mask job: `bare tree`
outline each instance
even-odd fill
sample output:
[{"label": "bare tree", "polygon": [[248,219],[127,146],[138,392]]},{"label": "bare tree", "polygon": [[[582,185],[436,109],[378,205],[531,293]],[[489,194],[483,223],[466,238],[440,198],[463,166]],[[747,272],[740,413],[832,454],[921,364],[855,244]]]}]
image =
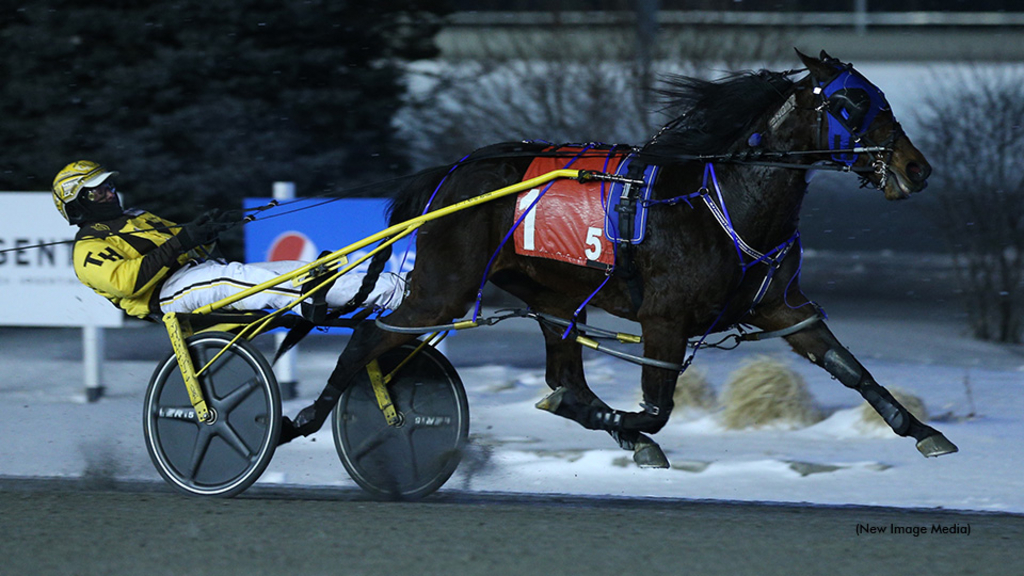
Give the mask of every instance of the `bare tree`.
[{"label": "bare tree", "polygon": [[650,59],[637,57],[641,47],[634,28],[628,25],[604,27],[601,34],[579,34],[579,29],[561,24],[556,16],[552,26],[479,36],[479,57],[469,61],[434,63],[412,69],[414,95],[397,123],[401,134],[411,144],[416,165],[421,166],[449,162],[478,147],[500,141],[542,139],[555,143],[574,142],[641,143],[651,137],[665,119],[654,112],[647,77],[670,73],[709,77],[742,63],[766,65],[777,62],[791,43],[779,41],[785,32],[776,27],[753,34],[712,29],[704,23],[672,35],[672,41],[655,46]]},{"label": "bare tree", "polygon": [[1020,344],[1024,327],[1024,172],[1020,167],[1024,152],[1024,67],[983,68],[979,66],[970,66],[943,80],[926,100],[919,114],[924,131],[921,143],[933,165],[940,203],[933,215],[941,229],[952,255],[972,332],[979,339]]},{"label": "bare tree", "polygon": [[484,56],[476,60],[451,63],[437,63],[433,69],[420,69],[420,82],[430,84],[404,111],[405,118],[400,124],[403,133],[414,145],[416,159],[421,165],[453,161],[453,154],[463,153],[489,143],[514,140],[542,139],[558,143],[570,141],[634,141],[649,136],[654,127],[643,105],[644,100],[638,80],[640,72],[635,64],[589,54],[577,45],[553,45],[547,42],[534,46],[517,43],[499,50],[488,46],[485,39],[480,46]]}]

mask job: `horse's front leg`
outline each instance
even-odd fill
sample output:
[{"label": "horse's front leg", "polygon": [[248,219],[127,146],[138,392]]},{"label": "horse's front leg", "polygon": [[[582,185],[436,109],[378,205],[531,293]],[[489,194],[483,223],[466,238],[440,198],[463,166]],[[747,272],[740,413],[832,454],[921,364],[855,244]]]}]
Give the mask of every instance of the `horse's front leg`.
[{"label": "horse's front leg", "polygon": [[[905,437],[909,436],[917,439],[917,448],[926,458],[957,452],[957,447],[938,431],[918,420],[885,389],[881,386],[848,349],[841,344],[822,320],[785,338],[794,351],[827,371],[844,385],[857,391],[881,416],[896,434]],[[757,314],[752,322],[755,326],[769,331],[787,328],[815,315],[817,311],[810,305],[796,310],[782,305],[769,312]]]}]

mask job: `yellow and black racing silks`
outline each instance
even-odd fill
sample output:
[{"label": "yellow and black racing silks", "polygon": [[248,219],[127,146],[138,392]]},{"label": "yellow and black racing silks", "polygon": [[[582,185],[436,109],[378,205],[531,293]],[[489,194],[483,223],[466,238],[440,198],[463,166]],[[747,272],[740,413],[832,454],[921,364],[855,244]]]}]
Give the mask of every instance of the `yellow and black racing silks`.
[{"label": "yellow and black racing silks", "polygon": [[74,268],[79,280],[132,316],[143,318],[152,313],[159,313],[159,287],[164,279],[190,259],[190,254],[184,253],[177,235],[182,227],[145,211],[129,210],[120,218],[108,221],[83,225],[77,235],[73,253]]}]

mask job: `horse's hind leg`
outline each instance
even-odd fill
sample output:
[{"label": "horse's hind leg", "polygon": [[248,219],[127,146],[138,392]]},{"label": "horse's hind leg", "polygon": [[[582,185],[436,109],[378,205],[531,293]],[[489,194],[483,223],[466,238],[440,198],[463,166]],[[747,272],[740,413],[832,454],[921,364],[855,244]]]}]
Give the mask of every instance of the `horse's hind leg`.
[{"label": "horse's hind leg", "polygon": [[[540,328],[545,339],[546,361],[545,382],[554,391],[536,404],[537,408],[551,412],[582,424],[586,427],[587,415],[594,410],[612,412],[611,408],[590,389],[586,381],[582,356],[582,346],[573,339],[563,337],[564,329],[541,323]],[[525,275],[507,270],[496,274],[491,278],[495,284],[527,303],[534,311],[565,319],[571,317],[579,302],[546,288]],[[609,433],[622,449],[633,451],[633,456],[638,465],[645,467],[667,467],[668,463],[661,449],[651,438],[636,431],[624,432],[609,429]],[[577,317],[580,323],[586,323],[586,309]]]},{"label": "horse's hind leg", "polygon": [[[628,412],[613,409],[592,394],[581,398],[575,393],[576,388],[567,386],[560,388],[539,403],[538,407],[573,420],[589,429],[606,430],[623,448],[634,450],[634,461],[641,466],[665,468],[670,465],[659,445],[644,433],[654,433],[661,429],[667,421],[673,407],[672,397],[679,371],[644,365],[642,378],[644,399],[643,412]],[[685,339],[681,345],[672,343],[679,341],[671,329],[674,324],[668,320],[648,320],[643,323],[646,342],[644,355],[653,358],[670,358],[669,362],[682,360],[682,355],[685,351]],[[562,354],[567,356],[569,345],[582,367],[581,347],[574,342],[559,341],[561,336],[550,334],[546,331],[545,336],[548,341],[549,376],[552,372],[552,359],[559,357],[552,352],[560,347],[565,348]],[[669,330],[661,333],[660,324]]]},{"label": "horse's hind leg", "polygon": [[[593,412],[614,413],[612,409],[593,392],[586,383],[582,359],[582,346],[571,339],[563,339],[561,330],[542,324],[546,347],[546,383],[555,391],[536,404],[539,408],[578,422],[588,427],[586,423]],[[640,467],[668,468],[668,461],[659,445],[648,436],[634,430],[607,430],[622,449],[633,451],[633,459]],[[565,311],[539,310],[563,318],[568,317]],[[585,322],[585,313],[579,320]]]},{"label": "horse's hind leg", "polygon": [[352,377],[372,360],[385,351],[415,337],[411,335],[393,334],[385,332],[368,322],[357,327],[339,358],[327,383],[313,404],[303,408],[293,420],[285,418],[280,441],[281,445],[300,435],[307,436],[319,430],[349,384]]},{"label": "horse's hind leg", "polygon": [[[285,443],[300,435],[306,436],[319,430],[334,407],[355,376],[373,360],[385,352],[416,338],[415,335],[386,331],[379,328],[372,322],[364,322],[357,327],[339,358],[324,388],[313,404],[301,410],[293,421],[285,418],[280,443]],[[410,276],[411,293],[394,312],[386,317],[386,322],[394,326],[407,327],[431,326],[446,323],[465,314],[471,305],[476,289],[471,280],[458,282],[444,274],[427,275],[415,270]]]},{"label": "horse's hind leg", "polygon": [[[897,435],[916,438],[918,450],[927,458],[957,452],[957,447],[938,431],[921,422],[894,398],[835,337],[822,320],[804,329],[785,338],[794,351],[824,369],[844,385],[857,391],[881,416]],[[772,311],[758,314],[751,323],[765,330],[780,330],[812,317],[816,312],[810,305],[796,310],[785,306],[779,306]]]}]

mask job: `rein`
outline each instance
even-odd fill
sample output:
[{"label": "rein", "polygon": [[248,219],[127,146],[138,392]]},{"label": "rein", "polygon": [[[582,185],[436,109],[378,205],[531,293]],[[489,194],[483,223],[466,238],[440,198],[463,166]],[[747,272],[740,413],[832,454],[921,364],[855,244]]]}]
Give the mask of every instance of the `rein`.
[{"label": "rein", "polygon": [[857,147],[842,149],[824,149],[797,151],[745,150],[746,151],[709,155],[695,155],[691,159],[703,162],[722,162],[755,166],[808,170],[827,170],[843,172],[864,173],[871,173],[877,170],[872,167],[856,167],[833,161],[827,161],[810,164],[802,164],[794,162],[784,162],[769,160],[775,158],[782,159],[794,156],[828,155],[837,153],[850,154],[872,153],[890,151],[889,146],[870,146],[868,147]]},{"label": "rein", "polygon": [[[753,149],[741,151],[716,154],[662,154],[645,151],[643,146],[634,146],[629,149],[647,159],[668,161],[669,164],[681,161],[720,162],[759,166],[807,170],[829,170],[842,172],[865,173],[877,172],[874,167],[853,167],[839,162],[831,161],[809,164],[775,161],[790,157],[809,156],[826,156],[834,154],[858,154],[891,151],[891,143],[897,138],[892,138],[883,146],[860,146],[849,148],[782,151]],[[591,147],[594,151],[584,154],[567,153],[556,151],[523,151],[499,152],[465,158],[454,164],[453,168],[474,162],[491,159],[524,157],[525,158],[546,157],[571,159],[577,157],[604,157],[608,151],[596,148],[602,143],[578,143],[571,146]],[[627,183],[636,183],[640,181],[629,179],[615,180]]]}]

